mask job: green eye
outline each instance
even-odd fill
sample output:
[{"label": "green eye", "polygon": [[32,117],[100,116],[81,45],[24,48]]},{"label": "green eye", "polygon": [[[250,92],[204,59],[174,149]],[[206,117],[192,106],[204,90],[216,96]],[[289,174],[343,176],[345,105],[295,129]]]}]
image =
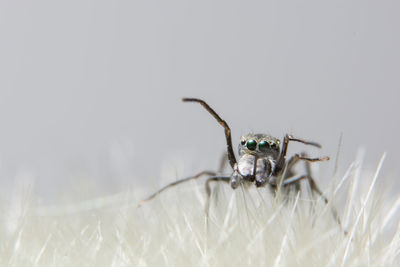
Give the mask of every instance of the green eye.
[{"label": "green eye", "polygon": [[255,150],[257,146],[257,142],[254,140],[248,140],[246,146],[249,150]]},{"label": "green eye", "polygon": [[259,144],[259,150],[262,152],[266,152],[268,150],[269,146],[268,142],[264,140],[265,141],[261,141]]}]

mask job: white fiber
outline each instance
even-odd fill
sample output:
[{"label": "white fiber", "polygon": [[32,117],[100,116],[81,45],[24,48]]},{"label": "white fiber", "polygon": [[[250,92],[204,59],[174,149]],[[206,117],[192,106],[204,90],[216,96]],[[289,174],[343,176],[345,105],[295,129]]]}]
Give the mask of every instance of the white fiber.
[{"label": "white fiber", "polygon": [[[35,195],[27,196],[25,190],[20,190],[22,195],[15,195],[12,204],[1,202],[0,227],[0,266],[175,266],[367,266],[400,266],[399,214],[400,198],[396,196],[393,202],[387,195],[377,193],[376,182],[384,159],[383,155],[374,175],[362,169],[359,161],[350,166],[347,172],[330,183],[332,188],[320,188],[325,192],[331,192],[327,206],[321,198],[313,198],[308,194],[298,194],[294,192],[288,195],[279,194],[276,198],[268,188],[243,187],[233,191],[228,184],[213,184],[209,216],[207,221],[204,208],[205,202],[204,178],[170,188],[152,200],[138,207],[139,201],[131,191],[88,201],[66,205],[40,206],[35,202]],[[336,220],[332,211],[334,206],[342,220],[342,227]],[[358,180],[371,186],[365,189],[358,186]],[[316,181],[329,178],[315,175]],[[306,189],[308,183],[302,182],[302,188]],[[336,203],[347,203],[337,207]]]}]

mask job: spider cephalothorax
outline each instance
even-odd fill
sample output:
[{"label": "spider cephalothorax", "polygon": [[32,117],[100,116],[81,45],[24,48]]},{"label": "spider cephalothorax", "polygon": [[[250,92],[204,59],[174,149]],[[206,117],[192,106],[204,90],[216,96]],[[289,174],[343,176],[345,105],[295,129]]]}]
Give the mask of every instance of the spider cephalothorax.
[{"label": "spider cephalothorax", "polygon": [[264,186],[265,183],[275,183],[271,177],[275,172],[276,163],[280,153],[280,141],[274,137],[264,134],[249,134],[242,137],[239,146],[239,160],[235,165],[233,174],[230,181],[232,188],[237,188],[243,179],[250,182],[254,182],[257,187]]}]

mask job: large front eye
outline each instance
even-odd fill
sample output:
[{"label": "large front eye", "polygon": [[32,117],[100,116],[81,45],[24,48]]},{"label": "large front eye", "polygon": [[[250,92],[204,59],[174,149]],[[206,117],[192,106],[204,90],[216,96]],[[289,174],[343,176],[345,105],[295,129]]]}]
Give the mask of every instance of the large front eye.
[{"label": "large front eye", "polygon": [[269,147],[269,143],[266,141],[264,140],[260,142],[258,146],[260,151],[262,152],[266,152],[267,151]]},{"label": "large front eye", "polygon": [[257,146],[257,142],[254,140],[248,140],[246,146],[249,150],[255,150]]}]

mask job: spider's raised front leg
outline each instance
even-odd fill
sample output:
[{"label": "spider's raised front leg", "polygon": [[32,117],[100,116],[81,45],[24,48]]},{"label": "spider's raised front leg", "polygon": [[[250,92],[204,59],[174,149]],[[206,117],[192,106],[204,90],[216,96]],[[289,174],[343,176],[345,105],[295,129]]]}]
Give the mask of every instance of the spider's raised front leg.
[{"label": "spider's raised front leg", "polygon": [[229,161],[232,168],[233,168],[236,163],[236,159],[235,155],[233,151],[232,144],[231,131],[229,126],[226,121],[221,118],[205,101],[200,99],[194,98],[183,98],[182,101],[185,102],[196,102],[201,104],[217,121],[224,129],[227,146],[227,152]]}]

